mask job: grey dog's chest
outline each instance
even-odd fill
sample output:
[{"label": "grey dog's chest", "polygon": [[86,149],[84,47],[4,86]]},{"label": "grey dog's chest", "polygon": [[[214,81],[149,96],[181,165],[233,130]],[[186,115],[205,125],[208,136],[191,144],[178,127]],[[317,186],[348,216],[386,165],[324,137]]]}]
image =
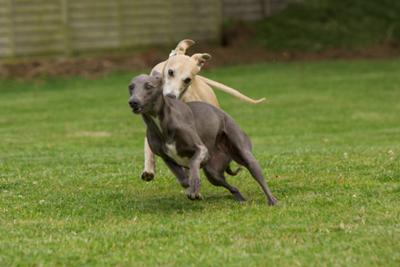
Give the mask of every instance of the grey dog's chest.
[{"label": "grey dog's chest", "polygon": [[182,166],[187,167],[189,167],[189,164],[190,158],[186,156],[179,155],[177,149],[176,143],[175,142],[171,142],[169,143],[165,143],[163,149],[164,147],[164,153],[175,162]]},{"label": "grey dog's chest", "polygon": [[148,129],[148,138],[149,144],[153,152],[159,156],[168,158],[173,161],[180,165],[185,167],[189,167],[190,155],[190,144],[187,144],[180,138],[178,129],[162,129],[161,124],[158,118],[153,118],[154,126]]}]

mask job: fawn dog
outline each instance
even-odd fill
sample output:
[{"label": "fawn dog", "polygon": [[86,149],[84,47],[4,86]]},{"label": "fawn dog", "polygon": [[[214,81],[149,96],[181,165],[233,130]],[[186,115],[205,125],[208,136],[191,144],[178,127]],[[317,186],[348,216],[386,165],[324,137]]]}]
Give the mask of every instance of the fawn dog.
[{"label": "fawn dog", "polygon": [[[256,104],[265,100],[264,98],[256,100],[250,98],[242,94],[238,91],[225,85],[198,75],[205,62],[211,58],[210,54],[204,53],[195,54],[190,57],[185,54],[188,48],[196,42],[186,39],[179,42],[176,48],[170,54],[169,58],[165,61],[158,64],[152,69],[151,73],[161,73],[163,82],[163,94],[173,98],[179,99],[185,102],[200,101],[208,103],[216,107],[220,107],[218,101],[211,87],[221,90],[249,103]],[[154,155],[149,147],[147,140],[145,138],[144,149],[145,160],[144,169],[141,175],[142,179],[146,181],[151,181],[155,175],[155,160]]]}]

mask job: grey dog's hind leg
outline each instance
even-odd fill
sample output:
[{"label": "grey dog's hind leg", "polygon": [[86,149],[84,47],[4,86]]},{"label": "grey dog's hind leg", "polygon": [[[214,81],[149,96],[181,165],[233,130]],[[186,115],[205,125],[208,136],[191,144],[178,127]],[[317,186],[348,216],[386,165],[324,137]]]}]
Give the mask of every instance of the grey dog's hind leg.
[{"label": "grey dog's hind leg", "polygon": [[231,160],[231,158],[225,152],[221,151],[216,151],[203,169],[205,174],[207,178],[213,185],[225,187],[227,189],[231,192],[236,200],[241,201],[245,201],[245,199],[237,188],[232,186],[228,184],[225,178],[224,173],[227,169]]},{"label": "grey dog's hind leg", "polygon": [[247,168],[250,172],[253,177],[261,187],[268,199],[268,204],[273,205],[277,204],[277,200],[272,194],[266,182],[261,168],[258,162],[252,153],[252,145],[250,140],[246,134],[231,120],[227,120],[226,128],[227,128],[225,133],[226,139],[224,139],[225,143],[228,153],[233,159],[233,160]]},{"label": "grey dog's hind leg", "polygon": [[238,166],[236,170],[232,170],[230,166],[230,164],[228,164],[227,168],[225,170],[226,173],[232,176],[236,176],[241,170],[240,166],[239,168]]},{"label": "grey dog's hind leg", "polygon": [[206,176],[210,183],[216,186],[220,186],[224,187],[230,191],[235,199],[235,200],[240,201],[242,202],[246,200],[242,195],[239,190],[235,187],[230,185],[225,179],[223,172],[219,172],[215,170],[204,167],[204,172]]},{"label": "grey dog's hind leg", "polygon": [[237,151],[238,153],[234,155],[233,156],[235,161],[244,166],[249,170],[254,179],[258,182],[268,199],[268,203],[269,205],[273,205],[277,204],[277,200],[276,199],[272,194],[268,186],[267,185],[263,175],[262,170],[258,162],[253,155],[250,150],[245,150],[243,151]]}]

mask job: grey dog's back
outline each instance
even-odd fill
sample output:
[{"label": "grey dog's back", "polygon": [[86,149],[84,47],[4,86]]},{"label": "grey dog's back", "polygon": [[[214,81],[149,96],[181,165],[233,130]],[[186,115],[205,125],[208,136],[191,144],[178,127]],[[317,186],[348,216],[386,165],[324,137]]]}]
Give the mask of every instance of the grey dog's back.
[{"label": "grey dog's back", "polygon": [[[192,111],[197,129],[199,134],[209,134],[213,135],[218,133],[225,133],[226,137],[231,141],[233,141],[239,145],[247,147],[251,150],[251,143],[248,137],[233,119],[233,118],[222,110],[215,107],[214,106],[204,102],[199,102],[190,102],[186,103]],[[200,136],[202,140],[207,140],[208,138],[204,136]],[[206,144],[207,148],[208,147],[213,144]]]}]

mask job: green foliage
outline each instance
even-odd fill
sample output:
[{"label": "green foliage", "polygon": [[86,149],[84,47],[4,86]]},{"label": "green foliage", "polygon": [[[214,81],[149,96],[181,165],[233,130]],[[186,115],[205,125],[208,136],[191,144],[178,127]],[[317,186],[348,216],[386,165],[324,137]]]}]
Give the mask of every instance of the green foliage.
[{"label": "green foliage", "polygon": [[204,75],[240,89],[248,95],[268,98],[270,103],[253,106],[221,93],[217,93],[223,108],[232,115],[253,140],[255,154],[264,170],[271,189],[281,203],[277,207],[269,208],[259,187],[246,171],[228,180],[240,189],[248,200],[244,205],[236,203],[226,190],[212,186],[203,178],[202,189],[204,201],[192,202],[187,199],[175,179],[162,163],[158,160],[157,176],[153,182],[140,181],[144,127],[140,117],[131,114],[127,104],[127,86],[132,74],[115,74],[95,80],[76,78],[68,80],[54,79],[36,82],[0,81],[0,266],[60,266],[103,265],[142,266],[400,266],[400,212],[400,82],[400,61],[324,62],[314,63],[266,64],[221,68]]},{"label": "green foliage", "polygon": [[256,39],[270,50],[291,50],[318,51],[329,48],[355,49],[385,43],[400,43],[400,2],[391,0],[344,0],[340,1],[336,0],[306,0],[302,2],[289,4],[289,7],[280,13],[255,24],[256,34]]}]

